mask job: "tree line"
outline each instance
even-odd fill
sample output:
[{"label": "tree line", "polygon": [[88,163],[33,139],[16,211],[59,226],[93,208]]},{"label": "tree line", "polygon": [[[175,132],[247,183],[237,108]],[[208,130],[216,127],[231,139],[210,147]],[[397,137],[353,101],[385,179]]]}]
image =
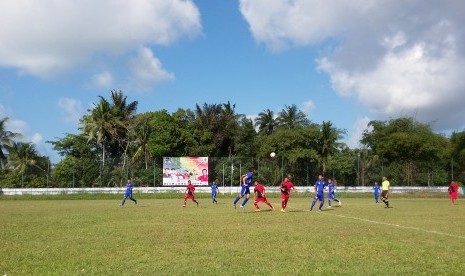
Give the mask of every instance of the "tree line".
[{"label": "tree line", "polygon": [[[361,148],[351,149],[342,142],[347,130],[337,128],[331,121],[313,122],[294,104],[286,105],[276,113],[270,109],[262,110],[254,120],[237,113],[235,103],[197,104],[191,109],[179,109],[172,113],[165,110],[137,113],[138,101],[129,102],[122,91],[112,90],[109,99],[98,96],[98,102],[82,116],[76,134],[65,134],[63,138],[49,142],[62,158],[61,162],[51,165],[49,157],[40,155],[32,143],[23,142],[21,134],[6,130],[7,117],[0,120],[0,175],[1,187],[76,187],[121,186],[129,175],[142,183],[160,184],[162,158],[168,156],[210,156],[210,177],[218,179],[225,176],[224,167],[237,161],[245,166],[262,166],[262,176],[271,177],[275,168],[292,177],[299,184],[313,182],[317,174],[333,175],[340,185],[367,185],[387,174],[396,185],[446,185],[453,179],[460,182],[465,177],[465,131],[455,132],[449,137],[434,132],[430,125],[417,122],[413,118],[402,117],[384,121],[375,120],[370,122],[360,141]],[[276,172],[270,184],[277,184],[281,177]],[[269,158],[271,152],[277,152],[277,159]],[[226,177],[234,178],[226,172]]]}]

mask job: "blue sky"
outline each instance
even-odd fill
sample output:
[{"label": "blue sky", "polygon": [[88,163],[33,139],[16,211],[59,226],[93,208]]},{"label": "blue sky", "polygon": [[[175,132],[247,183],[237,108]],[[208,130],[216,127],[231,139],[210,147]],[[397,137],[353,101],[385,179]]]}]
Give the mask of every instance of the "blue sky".
[{"label": "blue sky", "polygon": [[385,120],[402,116],[411,116],[424,123],[430,123],[435,131],[445,134],[465,128],[465,59],[464,2],[459,0],[439,1],[401,1],[249,0],[215,0],[183,1],[179,0],[91,1],[51,1],[0,0],[0,118],[9,117],[7,129],[23,133],[27,140],[35,143],[40,153],[51,157],[54,162],[61,160],[46,141],[64,137],[66,133],[78,133],[78,119],[97,102],[99,95],[109,98],[111,89],[121,90],[132,101],[139,101],[138,113],[163,109],[173,112],[178,108],[192,108],[197,104],[230,102],[236,104],[236,111],[252,118],[268,107],[277,114],[286,105],[296,104],[314,122],[331,121],[336,127],[347,130],[346,142],[352,147],[359,146],[357,142],[368,121],[376,119]]}]

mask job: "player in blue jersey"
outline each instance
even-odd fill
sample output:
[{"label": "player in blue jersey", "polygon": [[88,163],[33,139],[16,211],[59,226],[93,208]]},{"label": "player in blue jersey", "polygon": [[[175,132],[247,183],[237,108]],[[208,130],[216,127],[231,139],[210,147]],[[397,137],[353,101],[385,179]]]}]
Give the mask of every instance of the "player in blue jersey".
[{"label": "player in blue jersey", "polygon": [[335,197],[336,185],[332,178],[328,178],[328,208],[331,208],[331,201],[339,202],[338,203],[340,207],[342,204],[340,200],[336,198]]},{"label": "player in blue jersey", "polygon": [[314,187],[315,195],[311,204],[310,211],[312,211],[314,206],[317,201],[320,201],[319,210],[320,211],[322,211],[322,208],[324,204],[324,190],[327,184],[326,183],[322,175],[319,175],[318,179],[315,183]]},{"label": "player in blue jersey", "polygon": [[137,200],[133,198],[133,188],[134,186],[131,180],[131,178],[129,178],[126,185],[126,189],[123,200],[122,201],[121,206],[124,206],[126,199],[128,198],[133,201],[137,204]]},{"label": "player in blue jersey", "polygon": [[214,180],[211,186],[212,202],[212,204],[216,203],[216,204],[218,203],[216,199],[216,197],[219,191],[218,186]]},{"label": "player in blue jersey", "polygon": [[242,175],[241,187],[241,191],[239,195],[234,200],[233,204],[235,208],[237,203],[242,197],[246,196],[246,197],[243,201],[240,207],[243,208],[249,199],[250,197],[250,186],[252,185],[253,181],[253,176],[255,172],[255,170],[252,166],[245,175]]},{"label": "player in blue jersey", "polygon": [[377,181],[375,181],[372,189],[373,189],[375,201],[377,203],[379,202],[379,198],[380,192],[381,187],[379,185]]}]

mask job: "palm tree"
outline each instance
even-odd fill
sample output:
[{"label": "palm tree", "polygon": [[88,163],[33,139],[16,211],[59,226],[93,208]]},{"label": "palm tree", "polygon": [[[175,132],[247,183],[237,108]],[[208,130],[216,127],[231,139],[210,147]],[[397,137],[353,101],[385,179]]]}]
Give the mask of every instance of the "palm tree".
[{"label": "palm tree", "polygon": [[259,134],[265,135],[269,135],[273,133],[274,133],[275,130],[277,125],[277,121],[274,117],[274,112],[269,109],[266,109],[258,114],[258,116],[255,120],[255,127],[258,127],[258,130]]},{"label": "palm tree", "polygon": [[151,156],[149,141],[153,133],[153,129],[149,123],[148,119],[147,119],[135,126],[134,132],[135,142],[138,146],[136,151],[133,156],[133,159],[135,159],[143,153],[145,164],[146,169],[148,169],[148,163]]},{"label": "palm tree", "polygon": [[318,151],[320,158],[320,162],[323,175],[326,171],[327,159],[341,144],[336,141],[342,138],[342,135],[346,132],[341,130],[334,128],[330,121],[326,122],[323,121],[320,132],[320,135],[317,143],[318,145]]},{"label": "palm tree", "polygon": [[7,122],[9,118],[5,117],[6,118],[0,119],[0,168],[4,168],[5,163],[6,159],[6,154],[4,150],[6,150],[8,146],[9,147],[13,146],[15,138],[16,139],[21,139],[22,135],[21,134],[12,132],[5,129],[6,122]]},{"label": "palm tree", "polygon": [[281,110],[278,114],[277,120],[278,124],[280,127],[284,127],[288,129],[293,129],[298,128],[309,125],[309,121],[306,115],[302,111],[298,110],[297,106],[294,104],[290,106],[285,105],[285,108]]},{"label": "palm tree", "polygon": [[88,141],[96,140],[97,145],[101,146],[102,150],[102,164],[105,164],[105,160],[106,152],[105,153],[106,142],[112,140],[116,133],[116,125],[123,127],[123,123],[118,120],[115,116],[113,116],[112,110],[108,101],[102,97],[100,97],[100,102],[91,110],[87,110],[91,113],[83,117],[82,124],[83,122],[83,131],[88,134]]},{"label": "palm tree", "polygon": [[37,152],[33,144],[31,143],[14,142],[11,147],[8,147],[8,151],[9,153],[8,158],[7,167],[13,171],[21,175],[21,186],[23,186],[24,175],[29,167],[36,166],[37,161],[39,157]]},{"label": "palm tree", "polygon": [[230,156],[234,150],[233,146],[234,137],[236,134],[241,115],[235,113],[235,105],[229,102],[225,104],[209,104],[205,103],[202,107],[196,104],[195,115],[195,123],[199,138],[199,144],[208,146],[203,148],[202,154],[213,156]]}]

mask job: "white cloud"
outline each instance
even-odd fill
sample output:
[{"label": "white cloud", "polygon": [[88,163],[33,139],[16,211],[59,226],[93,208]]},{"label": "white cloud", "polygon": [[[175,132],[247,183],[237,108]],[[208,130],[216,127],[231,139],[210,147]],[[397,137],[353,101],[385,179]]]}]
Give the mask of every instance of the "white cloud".
[{"label": "white cloud", "polygon": [[152,86],[160,82],[168,80],[174,80],[175,77],[174,74],[169,72],[164,69],[159,59],[155,57],[150,49],[142,46],[139,50],[137,57],[131,60],[130,68],[131,76],[130,85],[138,90],[143,91],[148,90]]},{"label": "white cloud", "polygon": [[13,1],[1,0],[0,5],[0,54],[0,66],[16,68],[21,72],[42,77],[52,76],[64,70],[88,63],[96,56],[121,54],[141,45],[167,45],[184,37],[191,38],[195,37],[201,33],[200,13],[192,0],[146,0],[124,1],[103,0],[97,1],[86,0],[78,1],[59,1],[49,0],[37,1],[19,0]]},{"label": "white cloud", "polygon": [[465,10],[465,2],[459,0],[426,2],[421,0],[405,1],[340,1],[306,0],[280,1],[240,0],[241,12],[250,25],[250,30],[257,42],[264,44],[272,50],[280,50],[295,46],[322,45],[326,46],[316,61],[319,70],[329,75],[333,87],[339,95],[352,98],[371,112],[374,117],[384,119],[401,116],[413,116],[420,121],[432,124],[435,130],[465,127],[463,119],[465,115],[465,80],[463,72],[465,65],[465,32],[462,27],[465,23],[465,18],[460,11]]},{"label": "white cloud", "polygon": [[361,147],[360,141],[364,132],[368,127],[368,123],[372,120],[367,117],[362,117],[364,118],[358,118],[354,124],[353,125],[348,138],[347,139],[346,144],[352,149]]},{"label": "white cloud", "polygon": [[113,84],[113,77],[111,73],[107,71],[105,71],[98,74],[95,74],[92,78],[92,85],[97,87],[106,88],[111,88],[111,87]]},{"label": "white cloud", "polygon": [[309,100],[303,103],[301,108],[299,109],[303,112],[308,116],[315,107],[315,105],[313,101],[311,100]]},{"label": "white cloud", "polygon": [[43,140],[43,139],[42,135],[38,133],[34,133],[32,137],[31,138],[31,142],[34,144],[40,146]]},{"label": "white cloud", "polygon": [[29,125],[25,122],[21,120],[10,118],[9,119],[6,123],[6,129],[13,132],[22,134],[26,133],[30,129]]},{"label": "white cloud", "polygon": [[64,122],[68,123],[77,124],[79,123],[79,119],[81,118],[83,114],[83,110],[82,105],[80,100],[68,98],[60,98],[58,101],[58,107],[63,110],[65,114],[64,118]]}]

